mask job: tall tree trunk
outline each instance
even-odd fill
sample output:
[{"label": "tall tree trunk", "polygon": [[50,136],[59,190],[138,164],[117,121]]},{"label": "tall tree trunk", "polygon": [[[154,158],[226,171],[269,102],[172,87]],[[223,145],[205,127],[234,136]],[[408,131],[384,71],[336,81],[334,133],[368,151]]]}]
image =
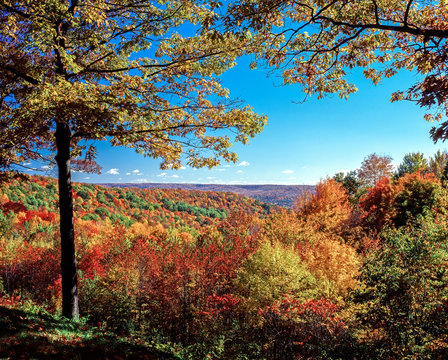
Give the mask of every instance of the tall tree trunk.
[{"label": "tall tree trunk", "polygon": [[58,166],[59,204],[60,214],[61,252],[62,293],[62,315],[67,318],[74,319],[79,319],[79,314],[77,284],[77,267],[75,255],[75,246],[73,216],[73,197],[71,179],[70,153],[71,133],[69,125],[62,123],[56,123],[56,138],[57,154],[55,158]]}]

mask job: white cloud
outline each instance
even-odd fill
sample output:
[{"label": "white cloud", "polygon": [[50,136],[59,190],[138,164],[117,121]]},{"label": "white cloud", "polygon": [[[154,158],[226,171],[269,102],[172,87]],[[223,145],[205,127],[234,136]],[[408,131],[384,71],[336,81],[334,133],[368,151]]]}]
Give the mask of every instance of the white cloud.
[{"label": "white cloud", "polygon": [[41,167],[42,170],[47,170],[52,169],[52,166],[46,165],[42,166]]},{"label": "white cloud", "polygon": [[182,170],[186,170],[186,167],[184,166],[182,166],[178,169]]},{"label": "white cloud", "polygon": [[26,166],[31,165],[31,162],[27,161],[29,162],[23,162],[22,165]]},{"label": "white cloud", "polygon": [[91,179],[89,178],[91,177],[85,177],[82,179],[87,180]]},{"label": "white cloud", "polygon": [[292,170],[285,170],[281,172],[284,174],[292,174],[295,172]]},{"label": "white cloud", "polygon": [[243,173],[243,170],[238,170],[236,173],[240,174]]},{"label": "white cloud", "polygon": [[131,172],[135,174],[141,173],[140,172],[140,170],[138,169],[136,169]]},{"label": "white cloud", "polygon": [[[172,178],[179,178],[179,175],[175,174],[171,175],[168,175],[168,174],[164,172],[165,173],[162,173],[158,175],[157,176],[157,177]],[[137,174],[140,175],[142,174]]]},{"label": "white cloud", "polygon": [[221,168],[217,168],[213,170],[218,171],[222,172],[227,170],[222,168]]},{"label": "white cloud", "polygon": [[131,181],[131,183],[146,183],[150,182],[147,180],[149,179],[143,178],[139,179],[136,179]]},{"label": "white cloud", "polygon": [[288,180],[297,180],[297,178],[295,177],[289,177]]},{"label": "white cloud", "polygon": [[228,168],[231,166],[227,164],[225,165],[223,165],[223,167]]},{"label": "white cloud", "polygon": [[129,172],[126,173],[127,177],[128,176],[132,174]]},{"label": "white cloud", "polygon": [[214,177],[207,177],[207,179],[212,180],[213,179],[217,179]]},{"label": "white cloud", "polygon": [[105,173],[107,174],[114,175],[119,175],[119,169],[115,168],[113,168],[109,170]]},{"label": "white cloud", "polygon": [[250,163],[246,161],[243,161],[241,162],[236,166],[250,166]]}]

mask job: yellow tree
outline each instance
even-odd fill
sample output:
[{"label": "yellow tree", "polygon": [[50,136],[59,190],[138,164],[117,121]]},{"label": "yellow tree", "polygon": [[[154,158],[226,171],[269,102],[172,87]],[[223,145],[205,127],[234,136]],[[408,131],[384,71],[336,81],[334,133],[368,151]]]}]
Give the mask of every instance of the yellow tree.
[{"label": "yellow tree", "polygon": [[235,64],[235,59],[249,51],[252,39],[249,33],[227,34],[218,29],[208,30],[203,27],[217,16],[217,2],[205,0],[160,0],[156,1],[124,0],[2,0],[0,7],[0,167],[10,169],[26,159],[36,159],[42,156],[42,151],[54,152],[58,170],[61,225],[61,258],[63,297],[63,315],[70,318],[78,317],[77,285],[74,240],[71,170],[73,163],[87,170],[98,170],[94,161],[96,141],[109,141],[114,145],[134,148],[140,154],[162,159],[162,168],[180,168],[182,160],[192,167],[215,166],[222,160],[237,161],[237,155],[230,150],[233,141],[245,143],[263,129],[266,119],[231,99],[227,90],[219,84],[218,75]]}]

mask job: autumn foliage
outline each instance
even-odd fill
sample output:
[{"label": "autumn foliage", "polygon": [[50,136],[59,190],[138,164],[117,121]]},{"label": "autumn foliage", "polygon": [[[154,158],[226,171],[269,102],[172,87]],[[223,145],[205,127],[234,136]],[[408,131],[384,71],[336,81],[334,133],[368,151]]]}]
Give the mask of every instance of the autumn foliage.
[{"label": "autumn foliage", "polygon": [[[398,338],[394,329],[368,314],[369,302],[381,302],[381,291],[375,287],[376,276],[394,276],[398,284],[415,280],[404,276],[403,270],[408,262],[427,278],[414,278],[424,293],[409,291],[402,293],[418,305],[426,301],[434,305],[434,309],[411,308],[442,329],[446,325],[431,319],[437,307],[444,308],[448,299],[438,278],[445,279],[446,192],[438,179],[431,175],[416,172],[394,180],[385,178],[377,182],[361,199],[358,207],[351,204],[345,189],[335,180],[325,180],[316,185],[316,191],[298,199],[295,210],[270,208],[250,199],[227,193],[202,193],[197,191],[121,189],[75,184],[76,240],[81,312],[94,325],[117,334],[172,344],[172,348],[193,359],[227,359],[242,356],[257,359],[348,359],[370,355],[372,346],[380,349],[385,335],[392,343]],[[61,291],[59,233],[54,180],[35,176],[30,182],[14,179],[2,187],[0,199],[0,287],[2,303],[14,303],[13,299],[26,299],[55,313],[61,312]],[[442,330],[428,332],[433,348],[442,354],[445,348],[440,342]],[[395,265],[388,270],[386,264],[376,267],[380,254],[387,254]],[[410,341],[424,341],[412,337],[414,327],[402,321]],[[387,300],[383,310],[393,312],[398,305]],[[437,268],[434,280],[428,275]],[[421,260],[413,262],[411,252]],[[403,228],[408,229],[404,240]]]},{"label": "autumn foliage", "polygon": [[365,197],[361,199],[360,206],[363,211],[362,217],[362,221],[365,227],[374,231],[380,230],[386,225],[402,226],[420,214],[422,214],[426,211],[445,211],[446,205],[446,194],[439,181],[432,173],[424,174],[420,172],[415,172],[406,174],[395,181],[385,178],[377,182],[375,186],[369,190]]},{"label": "autumn foliage", "polygon": [[305,221],[310,222],[320,231],[332,233],[336,232],[340,229],[344,222],[349,219],[351,212],[351,208],[346,191],[339,183],[332,179],[328,179],[320,182],[316,185],[315,193],[299,197],[296,206],[297,212],[297,216],[304,218]]}]

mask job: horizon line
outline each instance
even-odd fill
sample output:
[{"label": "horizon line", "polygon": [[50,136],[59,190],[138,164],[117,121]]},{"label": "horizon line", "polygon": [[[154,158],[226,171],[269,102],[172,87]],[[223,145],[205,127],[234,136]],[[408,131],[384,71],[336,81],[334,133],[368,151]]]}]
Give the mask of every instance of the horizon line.
[{"label": "horizon line", "polygon": [[[182,182],[171,183],[159,182],[92,182],[89,184],[104,185],[112,185],[116,184],[129,185],[142,185],[149,184],[172,185],[205,185],[228,186],[316,186],[316,184],[287,184],[269,183],[257,184],[259,183],[236,184],[214,183],[204,183]],[[79,182],[78,180],[74,182]]]}]

